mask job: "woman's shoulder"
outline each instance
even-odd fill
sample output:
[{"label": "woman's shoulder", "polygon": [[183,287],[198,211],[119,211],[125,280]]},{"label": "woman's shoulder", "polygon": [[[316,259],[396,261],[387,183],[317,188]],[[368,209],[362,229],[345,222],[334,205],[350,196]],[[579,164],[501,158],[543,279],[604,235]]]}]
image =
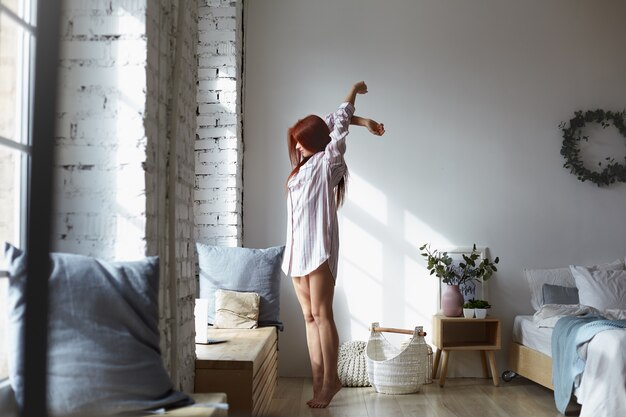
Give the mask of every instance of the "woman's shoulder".
[{"label": "woman's shoulder", "polygon": [[324,159],[323,156],[325,151],[320,151],[311,156],[309,160],[305,164],[301,166],[297,173],[291,177],[292,178],[288,181],[288,185],[296,184],[312,177],[320,168]]}]

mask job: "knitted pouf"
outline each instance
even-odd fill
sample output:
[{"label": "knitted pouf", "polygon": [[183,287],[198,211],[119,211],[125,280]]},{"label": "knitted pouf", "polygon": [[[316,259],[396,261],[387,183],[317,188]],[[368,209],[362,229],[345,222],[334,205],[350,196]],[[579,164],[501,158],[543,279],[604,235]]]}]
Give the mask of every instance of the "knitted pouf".
[{"label": "knitted pouf", "polygon": [[364,341],[349,341],[342,344],[339,349],[338,360],[338,370],[339,378],[343,386],[350,387],[365,387],[370,386],[367,370],[367,363],[365,353],[367,343]]}]

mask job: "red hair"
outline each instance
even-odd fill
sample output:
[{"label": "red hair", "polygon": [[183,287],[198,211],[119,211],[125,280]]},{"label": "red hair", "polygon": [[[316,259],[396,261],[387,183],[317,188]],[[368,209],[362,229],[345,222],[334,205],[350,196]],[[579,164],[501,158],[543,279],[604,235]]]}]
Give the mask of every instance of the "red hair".
[{"label": "red hair", "polygon": [[[309,115],[295,123],[288,131],[287,141],[289,158],[293,169],[288,177],[287,182],[295,175],[299,172],[300,167],[304,165],[310,157],[303,157],[298,151],[296,147],[298,143],[307,150],[313,153],[324,151],[330,140],[330,131],[325,121],[317,115]],[[337,207],[341,206],[344,199],[346,184],[347,171],[340,180],[335,190],[335,196]]]}]

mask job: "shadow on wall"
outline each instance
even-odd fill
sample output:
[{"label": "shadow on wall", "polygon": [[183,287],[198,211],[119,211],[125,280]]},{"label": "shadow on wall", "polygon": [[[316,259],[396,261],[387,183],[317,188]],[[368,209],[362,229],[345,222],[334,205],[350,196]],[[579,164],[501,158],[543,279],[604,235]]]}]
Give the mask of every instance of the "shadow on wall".
[{"label": "shadow on wall", "polygon": [[[438,279],[430,277],[418,248],[422,243],[429,242],[436,246],[453,246],[449,240],[408,210],[390,202],[385,193],[367,181],[357,172],[352,171],[350,177],[350,190],[345,206],[340,212],[341,253],[339,278],[336,291],[335,308],[336,321],[341,341],[356,340],[368,341],[371,322],[380,322],[383,326],[411,329],[417,326],[423,326],[427,332],[426,342],[431,343],[432,329],[432,316],[437,313],[438,299]],[[476,366],[476,358],[465,359],[460,354],[451,365],[451,375],[482,376],[482,369]],[[398,345],[408,336],[386,335],[392,343]]]},{"label": "shadow on wall", "polygon": [[[437,281],[421,278],[428,275],[418,250],[419,242],[415,239],[425,239],[433,244],[450,246],[450,242],[407,210],[394,207],[383,192],[364,179],[358,172],[352,171],[350,177],[350,190],[345,207],[340,211],[341,221],[340,231],[341,235],[340,278],[337,289],[345,293],[351,321],[350,328],[339,328],[342,334],[364,337],[369,335],[368,328],[371,323],[377,321],[389,326],[412,328],[418,324],[429,328],[431,319],[437,308]],[[343,305],[338,305],[338,314],[344,313]]]}]

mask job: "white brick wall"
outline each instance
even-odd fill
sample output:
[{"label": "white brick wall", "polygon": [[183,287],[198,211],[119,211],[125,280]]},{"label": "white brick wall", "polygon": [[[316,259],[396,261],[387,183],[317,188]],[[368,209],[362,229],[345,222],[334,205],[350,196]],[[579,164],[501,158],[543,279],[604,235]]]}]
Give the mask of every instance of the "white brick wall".
[{"label": "white brick wall", "polygon": [[147,225],[146,240],[149,253],[157,253],[161,256],[160,319],[162,357],[167,369],[171,372],[173,367],[171,346],[173,342],[171,322],[172,314],[170,287],[168,276],[169,266],[167,210],[167,162],[169,145],[167,112],[168,85],[171,69],[168,57],[169,49],[169,33],[172,24],[168,4],[162,1],[152,1],[147,11],[146,30],[148,38],[146,96],[146,116],[144,122],[145,134],[152,139],[148,141],[145,167],[146,195],[147,199],[146,216]]},{"label": "white brick wall", "polygon": [[238,246],[242,244],[242,200],[243,196],[242,161],[243,149],[241,124],[242,58],[242,16],[243,0],[224,1],[216,0],[199,0],[198,88],[197,94],[198,110],[198,127],[195,145],[195,177],[194,211],[198,239],[206,243],[228,246]]},{"label": "white brick wall", "polygon": [[147,113],[144,125],[149,139],[146,166],[146,193],[148,197],[146,238],[149,251],[163,254],[161,295],[162,305],[166,305],[162,322],[176,322],[175,328],[167,326],[162,329],[163,357],[178,388],[188,392],[193,392],[195,365],[195,332],[193,310],[196,290],[194,252],[193,195],[193,179],[194,144],[196,124],[196,105],[195,96],[197,73],[196,59],[197,37],[197,7],[194,0],[184,2],[182,26],[178,27],[178,2],[170,0],[149,3],[147,23],[148,51]]},{"label": "white brick wall", "polygon": [[111,259],[127,259],[138,258],[146,254],[145,231],[146,191],[143,179],[147,137],[142,127],[145,112],[146,44],[145,22],[146,6],[138,1],[78,1],[66,0],[63,4],[59,77],[59,98],[57,144],[55,171],[55,221],[53,225],[53,248],[58,251],[81,253]]},{"label": "white brick wall", "polygon": [[[160,311],[161,346],[163,359],[177,389],[193,392],[195,350],[194,343],[193,306],[196,291],[193,248],[194,234],[193,222],[194,152],[196,121],[197,3],[193,0],[182,3],[183,22],[179,32],[177,17],[179,0],[135,1],[64,0],[61,53],[55,196],[54,249],[112,259],[138,258],[147,255],[159,255],[161,260]],[[176,45],[180,48],[180,74],[174,75]],[[173,92],[176,77],[178,90]]]}]

